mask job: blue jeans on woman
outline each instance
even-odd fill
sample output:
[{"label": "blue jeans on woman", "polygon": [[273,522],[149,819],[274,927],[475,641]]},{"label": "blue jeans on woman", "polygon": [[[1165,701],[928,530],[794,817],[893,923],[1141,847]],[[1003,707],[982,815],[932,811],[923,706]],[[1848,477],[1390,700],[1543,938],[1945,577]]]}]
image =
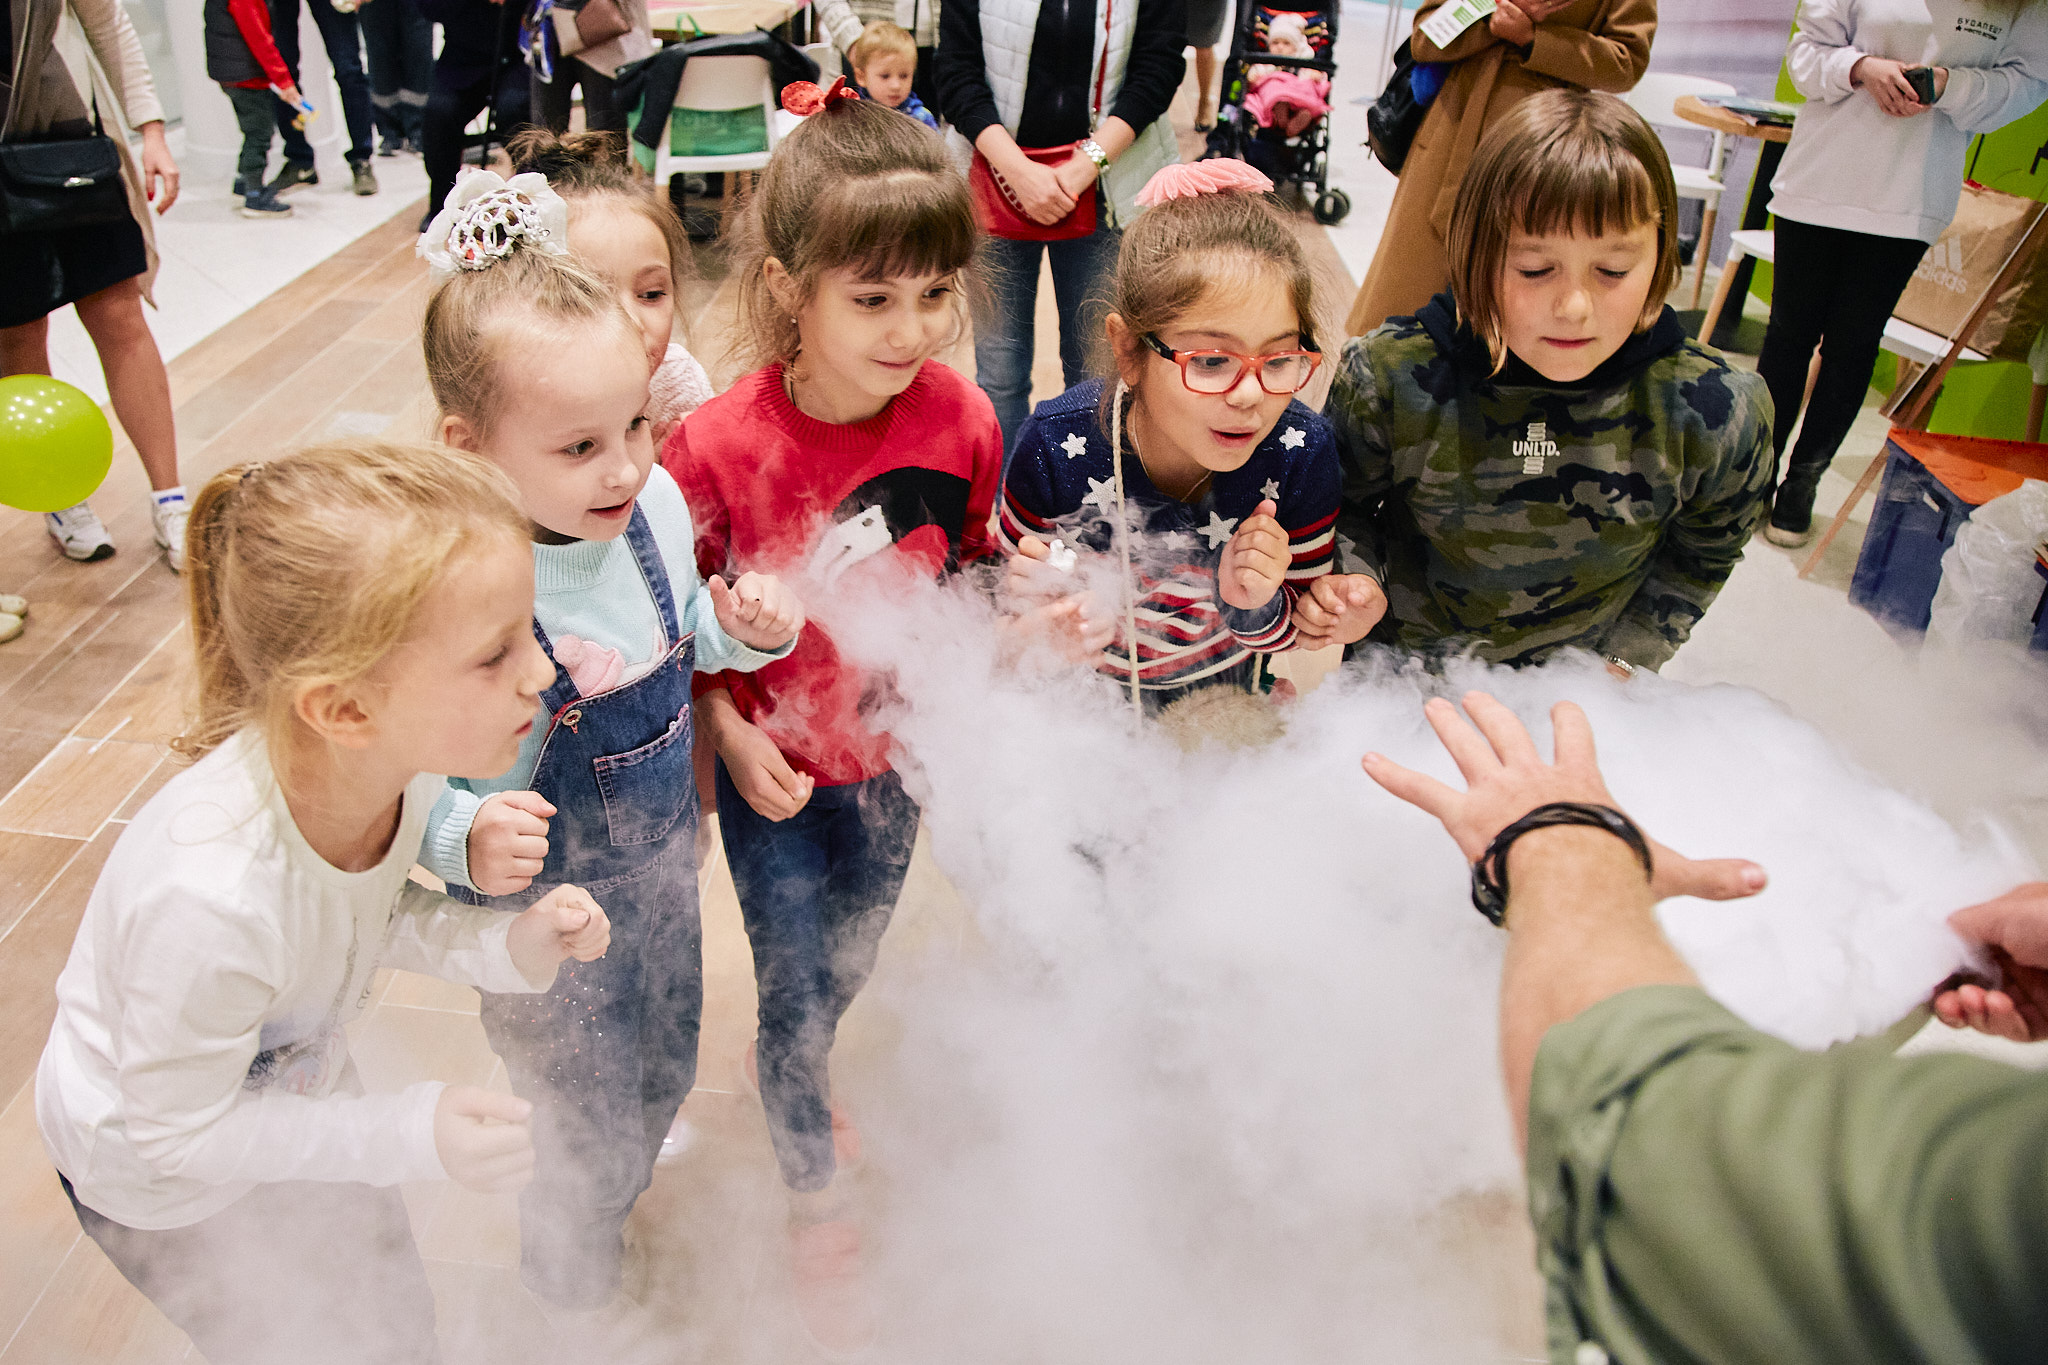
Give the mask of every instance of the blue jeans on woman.
[{"label": "blue jeans on woman", "polygon": [[1088,378],[1089,347],[1100,340],[1108,306],[1106,287],[1114,267],[1121,234],[1108,223],[1098,204],[1097,230],[1090,236],[1050,242],[989,238],[984,253],[984,276],[990,303],[975,335],[977,381],[991,400],[1002,432],[1006,457],[1017,430],[1029,414],[1036,303],[1042,257],[1049,259],[1055,292],[1064,387],[1070,388]]},{"label": "blue jeans on woman", "polygon": [[815,787],[807,804],[791,818],[776,823],[760,815],[740,796],[721,760],[716,769],[717,804],[723,842],[753,953],[759,1001],[757,1060],[760,1091],[783,1181],[793,1191],[812,1192],[829,1185],[836,1169],[830,1121],[828,1062],[837,1024],[870,973],[906,876],[920,813],[893,770],[858,783]]}]

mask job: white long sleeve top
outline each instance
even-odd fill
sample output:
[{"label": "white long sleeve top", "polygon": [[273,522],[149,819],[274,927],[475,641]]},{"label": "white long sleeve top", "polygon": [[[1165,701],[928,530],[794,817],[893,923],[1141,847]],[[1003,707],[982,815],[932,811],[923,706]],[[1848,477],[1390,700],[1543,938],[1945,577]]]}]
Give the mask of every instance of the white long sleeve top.
[{"label": "white long sleeve top", "polygon": [[48,1154],[84,1203],[114,1221],[143,1230],[188,1226],[229,1205],[259,1183],[292,1180],[358,1181],[379,1186],[444,1176],[432,1130],[441,1082],[418,1083],[398,1093],[360,1094],[341,1029],[361,1010],[375,968],[387,964],[503,992],[545,991],[553,981],[529,981],[514,965],[506,944],[512,915],[465,906],[407,880],[443,779],[422,774],[405,790],[397,832],[382,863],[362,872],[340,872],[308,846],[292,818],[258,733],[244,730],[165,785],[122,834],[96,884],[57,989],[58,1011],[36,1075],[37,1119]]},{"label": "white long sleeve top", "polygon": [[[2048,100],[2048,6],[1963,0],[1804,0],[1786,60],[1792,83],[1806,98],[1772,187],[1772,212],[1793,221],[1889,237],[1935,241],[1955,214],[1970,136],[2003,127]],[[1866,55],[1949,70],[1945,92],[1928,112],[1905,118],[1886,115],[1868,90],[1851,87],[1851,70]]]}]

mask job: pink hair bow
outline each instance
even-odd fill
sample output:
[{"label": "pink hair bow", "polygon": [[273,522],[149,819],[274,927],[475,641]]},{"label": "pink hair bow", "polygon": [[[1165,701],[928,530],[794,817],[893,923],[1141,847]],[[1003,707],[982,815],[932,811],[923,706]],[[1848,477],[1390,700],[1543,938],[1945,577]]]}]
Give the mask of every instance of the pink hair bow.
[{"label": "pink hair bow", "polygon": [[1243,162],[1224,157],[1195,162],[1168,165],[1156,173],[1138,194],[1135,201],[1141,207],[1153,207],[1171,200],[1196,197],[1205,194],[1235,191],[1265,193],[1273,190],[1273,182],[1264,174]]},{"label": "pink hair bow", "polygon": [[783,88],[780,98],[783,109],[796,116],[805,117],[819,112],[836,100],[857,100],[861,97],[858,91],[848,86],[843,75],[836,78],[830,87],[822,90],[815,83],[807,81],[793,82]]}]

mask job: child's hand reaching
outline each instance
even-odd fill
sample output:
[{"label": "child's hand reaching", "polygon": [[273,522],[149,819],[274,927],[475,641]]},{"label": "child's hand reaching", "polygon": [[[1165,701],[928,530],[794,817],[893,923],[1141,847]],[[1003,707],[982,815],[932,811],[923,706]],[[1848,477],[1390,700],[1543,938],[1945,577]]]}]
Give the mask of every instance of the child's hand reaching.
[{"label": "child's hand reaching", "polygon": [[770,736],[739,713],[727,691],[715,690],[699,699],[699,714],[734,786],[753,810],[770,821],[779,822],[796,815],[807,803],[815,783],[809,775],[796,772]]},{"label": "child's hand reaching", "polygon": [[1225,604],[1244,611],[1264,606],[1282,586],[1291,558],[1287,534],[1274,517],[1278,507],[1271,499],[1261,501],[1255,510],[1236,529],[1223,551],[1217,573],[1219,590]]},{"label": "child's hand reaching", "polygon": [[1095,603],[1088,595],[1070,592],[1075,580],[1047,564],[1051,548],[1037,537],[1025,536],[1018,542],[1019,553],[1008,561],[1005,584],[1011,597],[1036,603],[1013,617],[1009,626],[1018,640],[1039,639],[1052,645],[1062,656],[1076,662],[1092,661],[1114,638],[1114,622],[1096,619]]},{"label": "child's hand reaching", "polygon": [[495,793],[481,804],[472,823],[467,842],[470,880],[475,889],[485,895],[506,895],[525,890],[542,869],[548,852],[548,822],[557,808],[532,790]]},{"label": "child's hand reaching", "polygon": [[713,574],[706,585],[711,595],[716,619],[729,636],[754,649],[770,651],[780,648],[795,636],[805,622],[805,612],[794,593],[776,577],[749,571],[738,576],[729,589],[721,577]]},{"label": "child's hand reaching", "polygon": [[527,1184],[533,1174],[535,1159],[528,1122],[532,1105],[526,1100],[473,1086],[451,1085],[442,1090],[434,1114],[433,1129],[436,1151],[449,1177],[468,1188],[484,1193],[514,1192]]},{"label": "child's hand reaching", "polygon": [[516,916],[508,934],[507,947],[516,967],[530,981],[551,977],[562,960],[570,956],[586,963],[604,955],[609,945],[610,931],[608,917],[586,891],[575,886],[563,884]]},{"label": "child's hand reaching", "polygon": [[1296,627],[1298,648],[1311,649],[1352,644],[1364,638],[1385,614],[1388,603],[1377,580],[1366,574],[1329,575],[1317,578],[1299,595],[1293,618]]}]

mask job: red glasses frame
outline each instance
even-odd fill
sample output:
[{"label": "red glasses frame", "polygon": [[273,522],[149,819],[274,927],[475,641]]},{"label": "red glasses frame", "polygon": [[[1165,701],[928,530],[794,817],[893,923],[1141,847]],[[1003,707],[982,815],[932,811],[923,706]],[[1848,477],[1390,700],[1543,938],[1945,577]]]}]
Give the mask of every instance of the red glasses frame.
[{"label": "red glasses frame", "polygon": [[[1154,333],[1146,333],[1141,337],[1156,354],[1177,364],[1185,387],[1191,392],[1211,396],[1229,392],[1241,383],[1247,368],[1253,367],[1261,389],[1271,396],[1290,396],[1306,388],[1324,359],[1322,352],[1311,347],[1254,355],[1212,348],[1179,351],[1168,346]],[[1219,389],[1200,389],[1193,385],[1188,374],[1188,364],[1192,358],[1226,356],[1239,363],[1227,384]],[[1271,361],[1294,357],[1304,358],[1309,362],[1300,384],[1291,389],[1275,390],[1267,383],[1266,366]]]}]

